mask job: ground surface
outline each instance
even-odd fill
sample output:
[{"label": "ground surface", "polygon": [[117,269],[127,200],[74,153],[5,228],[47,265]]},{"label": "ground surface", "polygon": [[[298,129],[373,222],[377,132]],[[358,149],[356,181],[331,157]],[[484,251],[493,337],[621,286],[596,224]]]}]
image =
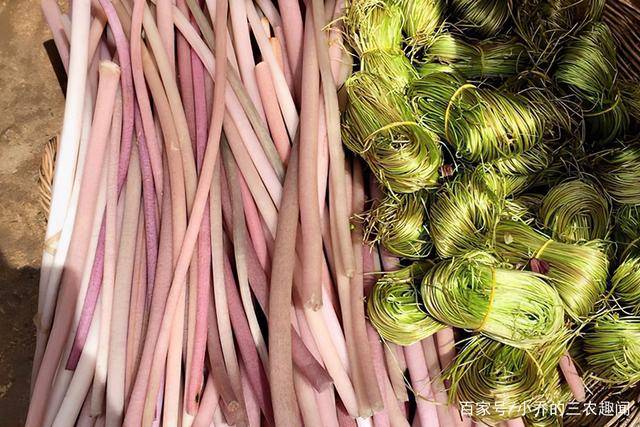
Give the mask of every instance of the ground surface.
[{"label": "ground surface", "polygon": [[31,360],[35,343],[32,319],[37,307],[37,286],[42,238],[46,221],[38,203],[37,180],[42,149],[47,139],[58,132],[62,116],[64,100],[42,43],[51,37],[41,15],[39,0],[0,0],[0,427],[23,425],[28,401]]}]

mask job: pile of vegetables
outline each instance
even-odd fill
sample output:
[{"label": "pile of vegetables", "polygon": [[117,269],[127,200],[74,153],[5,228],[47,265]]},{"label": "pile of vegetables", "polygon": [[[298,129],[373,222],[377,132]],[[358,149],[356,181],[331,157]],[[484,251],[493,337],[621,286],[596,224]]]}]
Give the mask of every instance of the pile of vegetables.
[{"label": "pile of vegetables", "polygon": [[[559,425],[561,414],[540,413],[535,405],[585,399],[584,378],[623,388],[640,383],[640,294],[639,139],[640,86],[617,76],[615,40],[601,19],[603,0],[346,0],[96,0],[74,0],[65,14],[54,0],[42,0],[42,9],[68,77],[64,117],[56,155],[41,272],[31,398],[26,426],[261,426],[451,426],[472,424]],[[490,404],[482,414],[462,412],[461,402]]]}]

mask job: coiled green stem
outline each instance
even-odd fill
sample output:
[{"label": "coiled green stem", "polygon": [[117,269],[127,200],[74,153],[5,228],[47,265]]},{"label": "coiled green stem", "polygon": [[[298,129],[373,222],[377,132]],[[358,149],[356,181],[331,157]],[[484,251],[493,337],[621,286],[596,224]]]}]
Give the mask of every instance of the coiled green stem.
[{"label": "coiled green stem", "polygon": [[432,246],[428,233],[426,213],[425,195],[419,192],[411,194],[388,194],[364,216],[365,228],[365,240],[382,244],[390,253],[404,258],[415,259],[426,257],[429,253]]},{"label": "coiled green stem", "polygon": [[545,124],[544,118],[525,97],[495,89],[480,89],[448,73],[433,73],[416,80],[409,88],[409,96],[415,109],[421,116],[422,122],[454,146],[461,156],[471,161],[490,161],[501,157],[515,155],[529,149],[542,140]]},{"label": "coiled green stem", "polygon": [[407,36],[406,42],[410,49],[414,51],[430,43],[441,22],[444,9],[444,2],[441,0],[400,0],[400,6],[403,12],[404,18],[403,30]]},{"label": "coiled green stem", "polygon": [[551,403],[557,404],[561,389],[557,364],[566,346],[563,340],[557,339],[540,348],[525,350],[503,344],[481,336],[476,336],[471,338],[461,351],[451,367],[443,374],[451,383],[451,398],[461,402],[485,402],[489,408],[481,414],[477,413],[475,418],[490,424],[524,416],[546,407]]},{"label": "coiled green stem", "polygon": [[614,314],[606,314],[597,318],[593,323],[584,338],[584,349],[588,366],[598,380],[611,384],[624,387],[631,386],[640,382],[640,317],[630,316],[621,316]]},{"label": "coiled green stem", "polygon": [[387,273],[374,285],[372,293],[367,302],[368,316],[373,326],[384,339],[400,345],[410,345],[432,335],[447,326],[429,316],[423,308],[418,288],[425,271],[429,268],[428,264],[416,263],[392,272]]},{"label": "coiled green stem", "polygon": [[629,311],[635,314],[640,314],[640,249],[638,246],[638,240],[628,245],[622,255],[620,263],[613,273],[611,280],[611,287],[620,304],[625,311]]},{"label": "coiled green stem", "polygon": [[350,3],[344,18],[345,33],[348,42],[358,55],[373,50],[393,50],[400,49],[403,40],[402,33],[404,19],[400,6],[394,3],[383,0],[355,0]]},{"label": "coiled green stem", "polygon": [[443,323],[456,327],[479,332],[496,340],[520,348],[530,348],[556,337],[563,325],[564,310],[559,295],[542,276],[532,272],[510,269],[498,266],[494,257],[484,252],[473,252],[464,256],[441,262],[432,268],[424,277],[421,290],[425,306],[429,314]]},{"label": "coiled green stem", "polygon": [[636,205],[640,204],[640,191],[638,191],[638,184],[640,181],[640,146],[635,142],[626,146],[617,148],[603,153],[598,158],[596,162],[596,168],[599,173],[600,180],[609,196],[619,203],[625,204]]},{"label": "coiled green stem", "polygon": [[539,213],[540,219],[545,227],[551,230],[553,239],[569,243],[599,239],[605,239],[608,235],[610,210],[608,201],[594,184],[581,180],[570,180],[557,185],[550,190],[544,198]]},{"label": "coiled green stem", "polygon": [[475,29],[484,35],[490,36],[499,32],[504,26],[509,17],[509,4],[508,0],[452,0],[453,7],[460,16]]},{"label": "coiled green stem", "polygon": [[609,263],[603,242],[595,240],[577,244],[568,244],[552,240],[523,222],[506,220],[497,225],[495,235],[495,249],[507,262],[524,264],[529,263],[532,269],[546,275],[561,296],[567,313],[576,319],[584,318],[590,314],[601,299],[605,289]]}]

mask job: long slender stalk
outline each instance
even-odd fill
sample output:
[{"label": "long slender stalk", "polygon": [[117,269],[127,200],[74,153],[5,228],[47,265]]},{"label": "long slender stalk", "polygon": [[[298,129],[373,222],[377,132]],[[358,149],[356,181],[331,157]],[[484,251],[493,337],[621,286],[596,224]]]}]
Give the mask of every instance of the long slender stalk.
[{"label": "long slender stalk", "polygon": [[278,230],[276,234],[269,299],[269,311],[270,315],[268,320],[270,361],[269,366],[269,374],[274,411],[274,418],[276,425],[297,425],[298,410],[295,398],[293,372],[293,365],[291,357],[291,340],[290,311],[292,300],[292,291],[295,255],[295,240],[290,237],[296,235],[298,224],[299,209],[297,192],[298,170],[298,147],[294,145],[289,162],[278,223]]},{"label": "long slender stalk", "polygon": [[49,283],[49,276],[53,270],[62,270],[64,260],[59,264],[54,264],[54,257],[57,250],[60,233],[63,227],[71,196],[82,129],[82,122],[87,76],[87,69],[89,60],[87,48],[82,46],[88,37],[90,22],[90,0],[79,0],[73,9],[72,18],[73,33],[71,37],[68,74],[68,84],[65,102],[65,112],[56,161],[56,165],[53,183],[53,192],[45,237],[45,245],[41,261],[40,290],[36,326],[38,330],[37,348],[32,370],[33,373],[38,372],[49,332],[50,323],[41,323],[42,310],[46,306],[52,304],[51,297],[46,297],[47,289],[57,290],[57,283]]},{"label": "long slender stalk", "polygon": [[341,142],[340,120],[336,86],[332,75],[326,39],[322,31],[324,27],[324,9],[321,0],[311,0],[314,25],[316,33],[315,37],[324,98],[330,160],[330,176],[331,184],[330,191],[334,193],[335,201],[332,217],[336,223],[338,253],[342,260],[341,264],[346,276],[349,277],[353,274],[354,262],[351,244],[349,221],[348,213],[345,209],[347,205],[344,165],[344,154]]},{"label": "long slender stalk", "polygon": [[70,244],[66,267],[67,272],[63,277],[60,287],[58,314],[55,318],[49,341],[42,360],[42,366],[36,377],[32,397],[36,404],[31,406],[27,418],[27,425],[39,425],[43,414],[43,407],[63,349],[65,336],[68,332],[72,319],[78,290],[80,285],[77,277],[83,269],[88,241],[85,237],[90,230],[95,206],[96,189],[100,176],[96,171],[100,171],[114,104],[120,72],[116,64],[109,62],[103,62],[100,67],[100,83],[92,130],[92,141],[94,148],[91,152],[92,157],[85,162],[85,172],[78,204],[78,210],[83,213],[74,226],[74,236]]},{"label": "long slender stalk", "polygon": [[320,220],[320,209],[318,196],[318,128],[319,92],[319,74],[311,12],[307,11],[304,39],[305,52],[303,57],[302,74],[301,113],[299,148],[299,162],[298,195],[300,203],[300,214],[302,241],[301,255],[302,259],[302,287],[300,291],[303,303],[316,310],[322,305],[321,277],[322,253],[322,240]]}]

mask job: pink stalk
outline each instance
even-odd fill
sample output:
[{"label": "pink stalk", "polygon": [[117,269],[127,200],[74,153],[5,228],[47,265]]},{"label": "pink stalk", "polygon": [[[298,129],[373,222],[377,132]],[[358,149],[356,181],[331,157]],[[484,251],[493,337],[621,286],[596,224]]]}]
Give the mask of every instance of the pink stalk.
[{"label": "pink stalk", "polygon": [[[236,52],[243,53],[247,53],[252,51],[246,8],[244,1],[240,0],[231,2],[230,7],[230,17],[234,43]],[[266,121],[265,111],[263,110],[256,80],[254,73],[255,62],[252,54],[241,54],[237,56],[240,74],[248,95],[256,108],[263,122]]]},{"label": "pink stalk", "polygon": [[174,29],[172,21],[172,8],[173,4],[171,0],[156,0],[156,15],[158,24],[158,28],[162,42],[172,68],[175,66],[175,38]]},{"label": "pink stalk", "polygon": [[580,402],[584,401],[586,398],[585,388],[584,383],[571,357],[567,351],[561,358],[559,364],[564,377],[575,399]]},{"label": "pink stalk", "polygon": [[219,330],[215,312],[215,303],[212,296],[209,301],[208,318],[208,336],[207,343],[209,359],[211,366],[210,372],[213,376],[214,381],[223,403],[222,409],[228,422],[240,422],[244,420],[246,416],[244,409],[243,402],[240,397],[236,397],[233,387],[224,362],[224,357],[220,341]]},{"label": "pink stalk", "polygon": [[[333,427],[337,426],[337,422],[335,402],[335,398],[333,388],[328,388],[316,392],[317,407],[320,413],[319,418],[323,426],[329,427]],[[321,359],[321,357],[311,331],[305,317],[304,310],[297,306],[294,307],[296,315],[299,333],[305,345],[308,347],[314,358]],[[298,387],[297,382],[295,387]],[[303,418],[305,416],[303,412]]]},{"label": "pink stalk", "polygon": [[439,422],[446,425],[454,425],[455,422],[452,416],[451,409],[448,405],[448,399],[447,392],[443,383],[441,375],[441,369],[436,348],[435,338],[431,336],[422,340],[422,344],[426,362],[436,403],[436,409]]},{"label": "pink stalk", "polygon": [[[186,286],[183,286],[179,297],[175,311],[173,322],[170,326],[170,330],[169,341],[167,350],[164,378],[160,383],[164,390],[164,397],[162,406],[156,405],[156,411],[162,409],[162,420],[168,425],[179,425],[178,421],[180,412],[181,389],[182,381],[181,368],[183,344],[183,340],[185,329],[186,295]],[[186,364],[187,369],[190,367]]]},{"label": "pink stalk", "polygon": [[[182,102],[184,109],[191,141],[195,151],[196,145],[196,134],[195,111],[194,97],[195,97],[193,80],[192,61],[192,52],[188,43],[179,31],[176,35],[176,45],[178,69],[178,80]],[[178,0],[176,6],[185,16],[189,16],[189,10],[186,4],[185,0]],[[173,25],[173,16],[171,16],[171,25]]]},{"label": "pink stalk", "polygon": [[299,160],[298,195],[300,203],[300,214],[302,241],[301,255],[302,261],[302,280],[300,292],[303,304],[315,310],[319,309],[322,304],[321,278],[322,252],[322,240],[320,220],[320,208],[318,200],[318,120],[319,98],[319,79],[318,64],[315,49],[315,43],[310,11],[307,11],[306,26],[304,33],[304,39],[305,53],[303,57],[301,101],[301,114],[299,148]]},{"label": "pink stalk", "polygon": [[352,275],[354,267],[354,256],[352,252],[348,214],[346,210],[347,202],[344,163],[344,154],[341,139],[340,120],[336,86],[331,71],[330,62],[326,38],[322,32],[325,24],[323,5],[321,0],[311,0],[312,6],[318,57],[324,99],[330,160],[330,174],[331,186],[330,190],[334,193],[335,202],[332,217],[336,224],[336,235],[338,251],[335,252],[341,257],[341,264],[347,278]]},{"label": "pink stalk", "polygon": [[[151,46],[164,87],[171,111],[177,135],[177,144],[180,150],[186,195],[187,208],[190,209],[195,196],[197,179],[193,151],[189,135],[188,127],[184,110],[175,78],[175,74],[173,64],[167,56],[161,45],[161,37],[156,26],[148,6],[144,6],[143,25],[148,40]],[[169,18],[173,17],[171,11],[168,10]],[[173,26],[171,26],[172,41],[173,39]]]},{"label": "pink stalk", "polygon": [[141,121],[144,132],[136,125],[138,134],[144,133],[145,141],[146,141],[153,174],[156,193],[158,196],[162,195],[163,189],[163,168],[161,147],[155,127],[151,106],[143,71],[142,54],[143,47],[141,37],[142,20],[144,9],[144,4],[140,1],[134,1],[134,5],[131,18],[131,52],[132,72]]},{"label": "pink stalk", "polygon": [[300,84],[302,75],[303,47],[304,32],[303,27],[303,21],[299,3],[293,0],[278,0],[279,9],[282,16],[282,21],[287,23],[283,28],[287,49],[288,59],[292,72],[295,84],[296,92],[300,94]]},{"label": "pink stalk", "polygon": [[522,418],[517,418],[515,419],[514,419],[506,421],[506,425],[509,427],[523,427],[526,425],[525,424]]},{"label": "pink stalk", "polygon": [[255,395],[251,387],[250,381],[247,378],[246,372],[242,364],[241,367],[241,372],[242,390],[244,395],[244,399],[245,405],[247,411],[248,425],[251,426],[259,426],[261,419],[261,413],[260,408]]},{"label": "pink stalk", "polygon": [[270,267],[269,260],[269,252],[267,245],[265,233],[260,216],[247,184],[241,174],[238,175],[244,211],[246,218],[246,223],[249,234],[262,268],[266,268]]},{"label": "pink stalk", "polygon": [[98,344],[100,324],[100,320],[97,315],[93,320],[90,328],[86,344],[82,351],[82,355],[62,403],[52,424],[55,427],[70,427],[74,425],[76,419],[82,408],[86,396],[91,386],[91,382],[93,378],[96,355]]},{"label": "pink stalk", "polygon": [[64,224],[71,197],[79,146],[82,130],[82,123],[87,77],[87,69],[89,60],[86,45],[83,46],[88,37],[90,21],[90,5],[88,0],[78,0],[73,10],[72,15],[73,34],[71,38],[68,74],[68,84],[65,102],[65,112],[56,160],[56,165],[53,183],[54,191],[50,207],[45,238],[45,245],[41,262],[41,273],[39,286],[43,291],[39,293],[38,312],[36,319],[36,327],[38,332],[35,356],[32,370],[33,374],[39,371],[42,359],[49,334],[50,320],[41,318],[45,307],[54,305],[54,298],[47,298],[47,288],[57,289],[57,281],[53,284],[49,284],[49,277],[52,271],[62,269],[64,265],[64,259],[58,264],[54,264],[54,259],[58,244],[59,237]]},{"label": "pink stalk", "polygon": [[239,293],[233,278],[233,271],[230,262],[226,256],[224,261],[225,279],[225,284],[229,307],[229,312],[236,342],[242,358],[248,380],[250,383],[259,406],[268,422],[272,425],[273,419],[273,415],[271,407],[271,398],[269,390],[269,381],[259,358],[258,354],[241,302]]},{"label": "pink stalk", "polygon": [[129,161],[131,153],[134,125],[134,89],[132,77],[131,56],[129,48],[129,44],[115,9],[111,3],[111,0],[99,0],[102,7],[105,13],[110,27],[114,35],[121,71],[122,101],[122,130],[121,135],[122,139],[121,144],[122,145],[117,178],[119,193],[124,185],[127,172],[129,168]]},{"label": "pink stalk", "polygon": [[275,36],[270,38],[271,44],[281,69],[284,74],[285,80],[290,92],[294,93],[294,79],[289,62],[285,58],[287,55],[287,50],[285,44],[283,31],[281,26],[274,26],[274,32]]},{"label": "pink stalk", "polygon": [[43,412],[43,407],[59,361],[64,345],[64,339],[71,325],[78,290],[80,285],[78,275],[83,270],[89,239],[85,239],[91,227],[96,203],[97,191],[108,132],[114,107],[115,97],[120,71],[116,64],[104,61],[100,67],[100,83],[93,123],[91,141],[93,148],[90,152],[91,157],[86,160],[84,177],[77,211],[84,213],[77,218],[72,239],[69,248],[66,266],[67,273],[63,276],[60,287],[59,304],[48,344],[42,360],[42,366],[37,375],[32,396],[32,402],[27,419],[27,425],[39,425]]},{"label": "pink stalk", "polygon": [[439,420],[436,406],[428,401],[433,398],[433,393],[431,389],[429,373],[421,344],[416,343],[409,346],[404,347],[404,351],[411,380],[412,389],[416,397],[417,411],[416,416],[419,420],[422,427],[439,427]]},{"label": "pink stalk", "polygon": [[378,382],[381,386],[382,390],[382,397],[389,423],[394,427],[408,427],[409,425],[404,414],[400,411],[399,404],[389,377],[385,363],[383,347],[378,334],[368,321],[367,323],[367,333],[371,349],[373,365]]},{"label": "pink stalk", "polygon": [[[364,249],[362,244],[363,238],[362,226],[358,224],[355,228],[352,238],[355,270],[350,282],[352,310],[351,308],[354,339],[359,362],[363,367],[373,365],[366,329],[364,298],[363,253]],[[353,167],[353,212],[358,213],[364,211],[364,179],[360,163],[355,161]],[[375,375],[367,375],[363,372],[364,385],[370,407],[375,412],[384,408],[380,388]]]},{"label": "pink stalk", "polygon": [[150,303],[154,285],[156,268],[158,260],[158,209],[157,200],[160,195],[156,194],[154,184],[153,171],[148,144],[145,135],[139,108],[136,102],[135,115],[135,120],[136,134],[139,150],[140,166],[142,177],[142,194],[146,248],[146,256],[147,272],[150,272],[147,277],[146,290],[146,300]]},{"label": "pink stalk", "polygon": [[[247,231],[242,193],[241,189],[236,185],[226,183],[225,189],[231,196],[231,200],[233,211],[232,227],[227,230],[232,230],[231,235],[234,250],[235,264],[238,281],[238,286],[240,290],[240,295],[246,318],[247,326],[250,330],[254,345],[257,350],[261,360],[265,366],[268,362],[267,349],[265,341],[263,337],[254,307],[248,282],[248,278],[246,262]],[[223,148],[223,158],[228,177],[232,183],[242,183],[244,182],[239,171],[226,144]],[[265,238],[261,236],[263,243]]]},{"label": "pink stalk", "polygon": [[[367,399],[363,376],[364,373],[359,362],[353,323],[354,316],[352,312],[353,306],[351,300],[349,279],[343,272],[344,270],[340,260],[336,259],[336,285],[338,292],[342,317],[342,325],[346,341],[348,358],[348,364],[357,402],[358,411],[358,415],[362,417],[370,416],[372,412]],[[334,221],[331,228],[332,238],[332,242],[337,246],[337,232]],[[336,203],[331,193],[330,195],[330,204]],[[338,251],[336,246],[333,251]]]},{"label": "pink stalk", "polygon": [[[242,84],[233,69],[229,69],[227,75],[230,88],[226,92],[226,104],[229,115],[233,120],[238,128],[243,129],[242,139],[249,149],[252,159],[259,166],[260,174],[266,182],[277,182],[284,176],[284,169],[278,159],[278,154],[270,135]],[[194,49],[211,75],[214,76],[215,62],[213,56],[210,51],[188,21],[178,10],[174,10],[174,19],[176,25]],[[201,28],[205,27],[206,23],[202,23]],[[204,30],[203,35],[208,33]]]},{"label": "pink stalk", "polygon": [[155,271],[149,273],[143,261],[146,255],[145,238],[145,229],[143,215],[138,225],[138,237],[135,252],[134,267],[130,300],[130,310],[128,314],[127,328],[125,383],[125,402],[128,402],[136,373],[140,362],[142,337],[145,331],[145,322],[146,312],[145,308],[151,302],[146,300],[147,290],[146,286],[148,282],[147,275],[154,275]]},{"label": "pink stalk", "polygon": [[[107,151],[107,191],[105,219],[105,245],[103,279],[101,290],[100,332],[94,379],[92,390],[91,415],[96,416],[102,414],[106,384],[107,365],[108,361],[111,316],[116,268],[116,258],[118,254],[118,165],[120,154],[121,131],[123,115],[122,99],[119,91],[117,95],[113,113],[109,145]],[[135,220],[137,224],[137,212]]]},{"label": "pink stalk", "polygon": [[145,401],[148,382],[157,339],[171,282],[173,249],[172,233],[173,223],[171,208],[172,202],[168,179],[164,182],[165,190],[162,202],[162,210],[163,214],[161,220],[158,259],[158,268],[155,273],[156,276],[152,299],[149,309],[147,329],[139,364],[123,422],[124,426],[139,426],[141,422],[142,410]]},{"label": "pink stalk", "polygon": [[[298,122],[298,116],[296,107],[286,82],[284,75],[277,62],[277,60],[266,35],[261,27],[255,7],[251,1],[246,1],[247,13],[253,33],[265,61],[269,66],[273,78],[277,96],[289,135],[292,139],[297,132]],[[300,42],[302,42],[302,31],[300,31]]]},{"label": "pink stalk", "polygon": [[274,418],[276,425],[296,425],[298,417],[294,388],[291,340],[290,310],[292,302],[292,291],[295,260],[295,239],[291,237],[297,235],[299,209],[297,193],[298,169],[298,154],[296,146],[293,147],[284,185],[283,199],[278,219],[278,231],[276,235],[270,288],[268,325],[269,329],[269,350],[270,354],[269,375],[273,399]]},{"label": "pink stalk", "polygon": [[63,26],[61,16],[61,12],[57,3],[55,0],[42,0],[41,5],[44,17],[52,33],[54,42],[58,51],[61,60],[66,71],[68,72],[69,62],[69,44]]},{"label": "pink stalk", "polygon": [[[100,346],[100,351],[108,351],[108,363],[107,367],[108,377],[106,396],[108,404],[106,408],[106,426],[121,426],[125,402],[125,388],[126,354],[124,350],[127,344],[128,314],[130,310],[130,299],[133,275],[136,244],[139,224],[141,219],[140,215],[141,177],[137,150],[134,148],[130,161],[130,168],[126,185],[124,215],[120,241],[120,246],[117,256],[117,268],[113,290],[112,312],[110,314],[110,335],[107,348]],[[101,333],[105,325],[101,322]],[[105,293],[103,288],[103,303]]]},{"label": "pink stalk", "polygon": [[214,419],[214,412],[219,411],[220,407],[218,402],[219,396],[215,386],[213,377],[209,374],[202,396],[198,410],[193,422],[192,427],[210,427]]},{"label": "pink stalk", "polygon": [[[308,347],[301,339],[297,332],[293,329],[292,334],[292,346],[293,360],[296,367],[314,387],[317,391],[325,389],[330,381],[330,379],[326,372],[318,362],[316,357],[313,356]],[[247,270],[249,281],[256,299],[267,317],[269,316],[268,307],[268,287],[266,274],[260,265],[254,250],[251,246],[247,245]]]},{"label": "pink stalk", "polygon": [[277,150],[281,160],[285,165],[290,151],[290,143],[285,126],[277,101],[276,95],[268,65],[264,62],[261,62],[256,65],[255,70],[258,88],[260,92],[262,104],[264,107],[267,122]]},{"label": "pink stalk", "polygon": [[[186,409],[189,414],[195,414],[197,409],[197,398],[202,386],[202,374],[204,366],[207,332],[207,312],[211,281],[211,251],[210,218],[209,211],[205,210],[198,238],[198,267],[196,320],[192,360],[188,377],[185,401]],[[196,131],[196,143],[197,165],[198,172],[201,173],[207,139],[208,125],[205,91],[204,69],[198,57],[193,52],[191,64],[193,73]]]}]

